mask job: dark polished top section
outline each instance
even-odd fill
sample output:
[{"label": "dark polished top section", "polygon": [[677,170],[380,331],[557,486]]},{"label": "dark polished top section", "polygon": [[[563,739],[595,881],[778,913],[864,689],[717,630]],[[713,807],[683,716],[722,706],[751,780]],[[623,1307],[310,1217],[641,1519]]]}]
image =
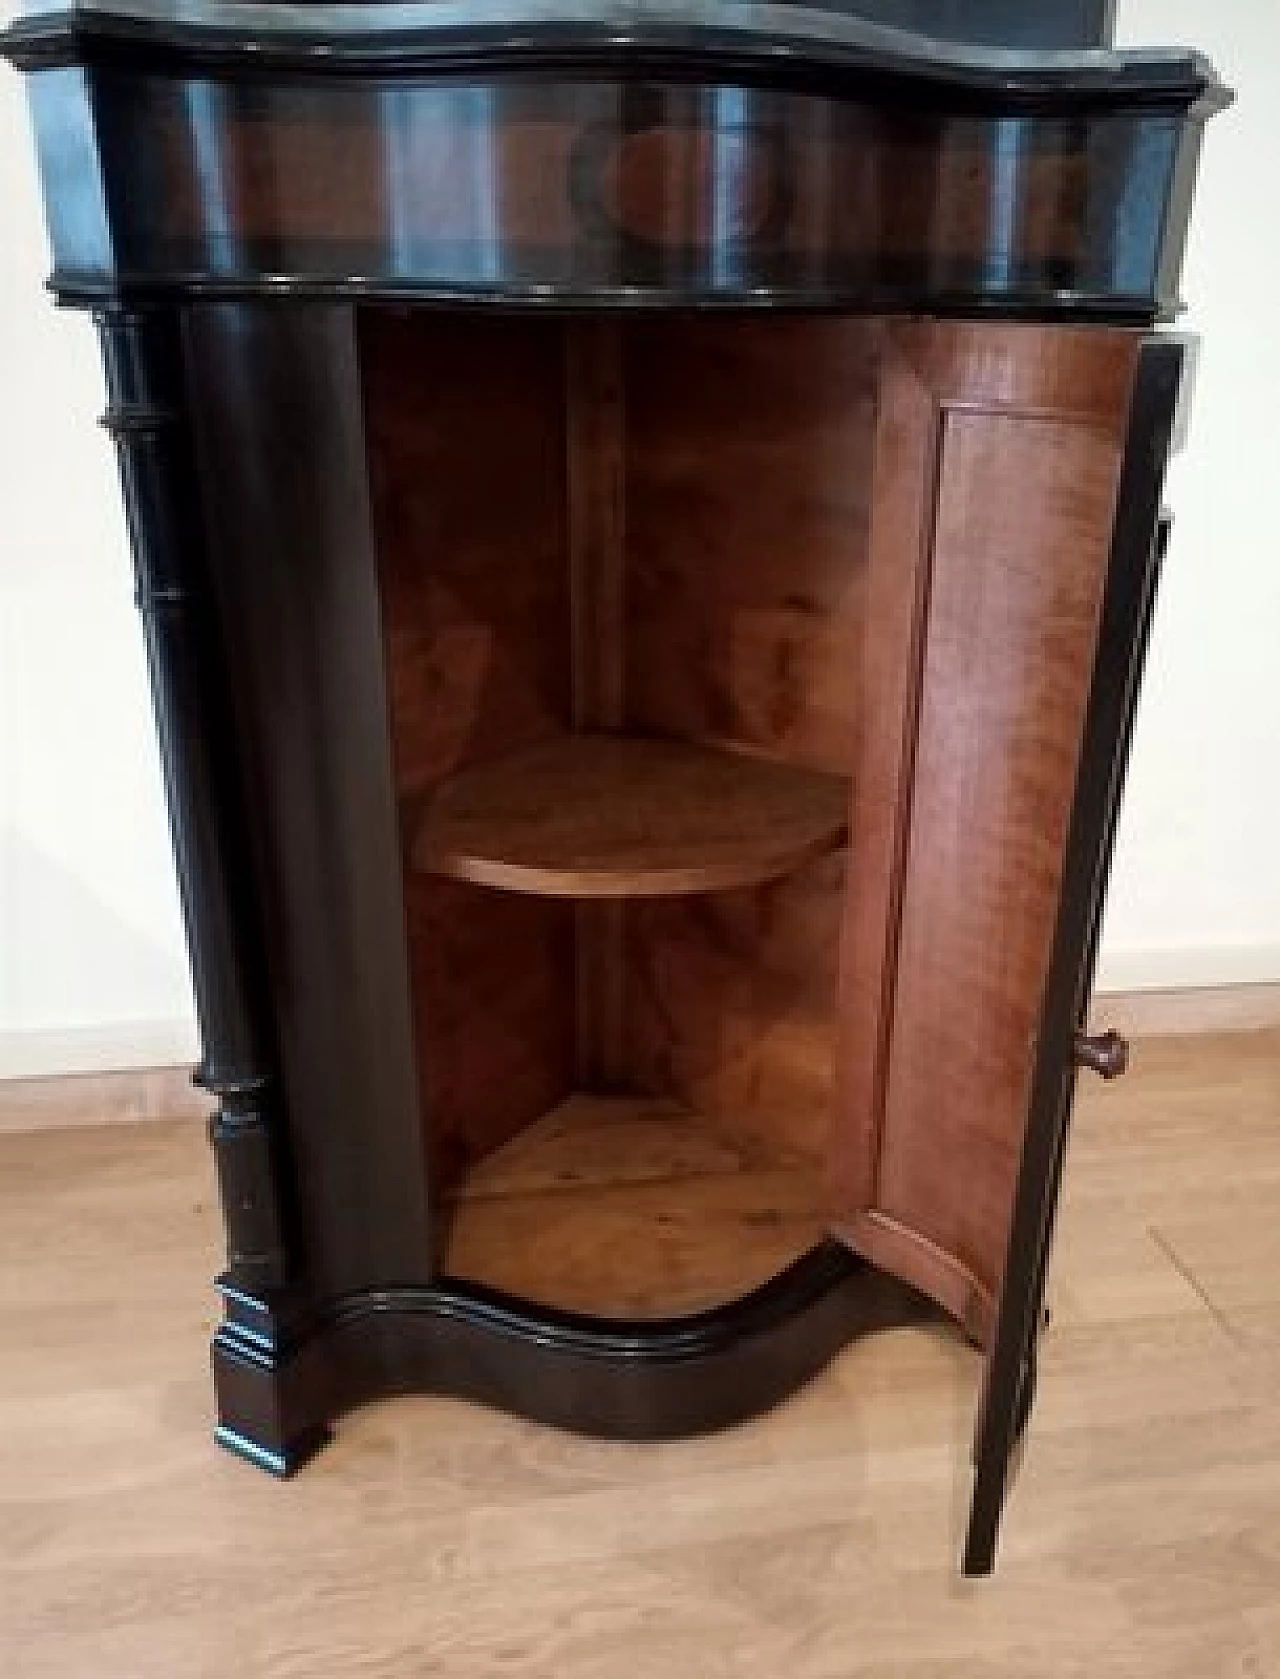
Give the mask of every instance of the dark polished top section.
[{"label": "dark polished top section", "polygon": [[60,296],[73,301],[149,293],[371,295],[550,307],[790,307],[1150,320],[1175,309],[1182,242],[1203,121],[1227,96],[1203,58],[1183,52],[1029,52],[942,43],[827,9],[682,0],[370,0],[346,5],[266,4],[258,0],[86,0],[72,12],[25,19],[0,44],[28,70]]},{"label": "dark polished top section", "polygon": [[[827,0],[813,9],[927,37],[934,41],[1040,51],[1110,46],[1113,32],[1115,0]],[[157,22],[218,23],[221,6],[162,3],[146,0],[129,5],[112,4],[105,0],[76,0],[67,8],[36,2],[16,9],[34,19],[67,19],[99,14],[147,16]],[[315,9],[304,0],[256,0],[256,11],[277,13],[271,28],[308,29],[306,13]],[[705,20],[712,16],[713,4],[704,2],[700,9]],[[803,5],[806,0],[777,0],[778,6]],[[737,4],[742,0],[714,0],[715,7]],[[371,0],[352,0],[352,5],[369,5]]]},{"label": "dark polished top section", "polygon": [[847,0],[832,7],[880,23],[940,39],[1021,48],[1077,48],[1111,44],[1114,24],[1114,0]]},{"label": "dark polished top section", "polygon": [[967,94],[981,100],[1121,103],[1139,96],[1187,103],[1217,86],[1211,68],[1200,55],[1184,51],[1032,50],[951,41],[883,25],[841,7],[741,0],[350,0],[334,4],[294,0],[77,0],[67,9],[35,8],[0,37],[0,50],[22,68],[124,61],[173,68],[235,64],[303,68],[326,74],[392,68],[428,70],[511,67],[601,67],[658,73],[681,64],[707,71],[762,72],[771,84],[838,71],[845,94],[861,92],[864,78],[898,81],[897,97]]}]

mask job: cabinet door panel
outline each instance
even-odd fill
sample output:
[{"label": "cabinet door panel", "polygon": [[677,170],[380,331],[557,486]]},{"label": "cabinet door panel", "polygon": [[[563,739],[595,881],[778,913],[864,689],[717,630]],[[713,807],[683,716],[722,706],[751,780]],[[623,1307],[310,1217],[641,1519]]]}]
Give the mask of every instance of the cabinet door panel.
[{"label": "cabinet door panel", "polygon": [[896,333],[887,370],[872,532],[872,596],[887,612],[870,623],[881,687],[869,694],[863,768],[855,798],[851,908],[846,943],[841,1108],[844,1137],[836,1162],[839,1223],[860,1251],[933,1295],[982,1341],[989,1337],[1008,1237],[1106,571],[1129,383],[1114,376],[1117,359],[1132,373],[1133,342],[1127,335],[1052,332],[1044,328],[908,327]]},{"label": "cabinet door panel", "polygon": [[1154,338],[1143,344],[1131,409],[1105,595],[1046,989],[1003,1279],[976,1439],[974,1494],[964,1556],[965,1574],[984,1574],[992,1568],[1010,1458],[1035,1396],[1036,1343],[1043,1318],[1045,1280],[1075,1080],[1075,1038],[1085,1022],[1129,742],[1167,526],[1159,521],[1159,503],[1181,387],[1184,350],[1177,340]]}]

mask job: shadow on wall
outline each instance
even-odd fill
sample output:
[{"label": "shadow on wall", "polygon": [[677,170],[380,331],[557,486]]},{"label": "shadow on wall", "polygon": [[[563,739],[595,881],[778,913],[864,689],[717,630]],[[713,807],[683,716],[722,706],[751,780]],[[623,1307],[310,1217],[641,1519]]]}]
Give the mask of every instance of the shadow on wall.
[{"label": "shadow on wall", "polygon": [[[58,860],[10,826],[0,829],[0,1077],[39,1076],[44,1073],[95,1070],[128,1065],[153,1065],[195,1059],[196,1042],[189,976],[165,939],[148,937],[147,929],[129,921]],[[114,994],[129,1000],[129,1014],[112,1018],[102,1000]]]}]

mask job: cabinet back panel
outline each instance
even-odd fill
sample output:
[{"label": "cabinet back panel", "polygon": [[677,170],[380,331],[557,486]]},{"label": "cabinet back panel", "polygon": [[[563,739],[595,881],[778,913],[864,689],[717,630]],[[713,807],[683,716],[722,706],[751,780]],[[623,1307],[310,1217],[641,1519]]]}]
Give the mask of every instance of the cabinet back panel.
[{"label": "cabinet back panel", "polygon": [[385,624],[397,773],[402,796],[428,790],[453,771],[568,729],[570,716],[569,610],[564,455],[563,338],[558,323],[444,313],[367,310],[360,319],[371,484]]},{"label": "cabinet back panel", "polygon": [[835,854],[793,876],[756,888],[705,896],[639,901],[627,906],[624,953],[625,1047],[631,1073],[641,1089],[676,1094],[740,1138],[817,1160],[825,1149],[833,1103],[834,1014],[844,856]]},{"label": "cabinet back panel", "polygon": [[[625,711],[630,726],[753,750],[799,764],[848,774],[856,753],[879,328],[864,319],[639,321],[626,334]],[[835,1037],[835,982],[845,865],[837,856],[774,885],[717,897],[628,906],[624,959],[626,1042],[632,1072],[642,1086],[679,1095],[738,1131],[813,1153],[821,1150],[830,1118]]]},{"label": "cabinet back panel", "polygon": [[[384,624],[392,738],[403,817],[411,819],[422,798],[451,773],[569,729],[571,701],[569,574],[567,557],[563,330],[558,322],[369,309],[360,320],[368,454]],[[433,1160],[444,1180],[539,1116],[571,1088],[573,1057],[573,913],[570,905],[409,877],[406,897],[420,1084]]]},{"label": "cabinet back panel", "polygon": [[645,321],[629,327],[626,352],[626,716],[634,727],[740,745],[817,768],[848,772],[853,764],[865,581],[878,339],[877,324],[862,319]]}]

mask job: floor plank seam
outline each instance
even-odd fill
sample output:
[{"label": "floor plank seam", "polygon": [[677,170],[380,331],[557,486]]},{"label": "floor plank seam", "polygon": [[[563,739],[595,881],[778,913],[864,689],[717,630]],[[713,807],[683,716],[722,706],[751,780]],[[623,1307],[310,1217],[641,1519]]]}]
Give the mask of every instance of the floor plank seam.
[{"label": "floor plank seam", "polygon": [[1147,1233],[1154,1244],[1201,1301],[1216,1324],[1238,1350],[1246,1350],[1245,1338],[1229,1318],[1213,1300],[1189,1266],[1183,1261],[1172,1244],[1157,1227],[1148,1224]]}]

